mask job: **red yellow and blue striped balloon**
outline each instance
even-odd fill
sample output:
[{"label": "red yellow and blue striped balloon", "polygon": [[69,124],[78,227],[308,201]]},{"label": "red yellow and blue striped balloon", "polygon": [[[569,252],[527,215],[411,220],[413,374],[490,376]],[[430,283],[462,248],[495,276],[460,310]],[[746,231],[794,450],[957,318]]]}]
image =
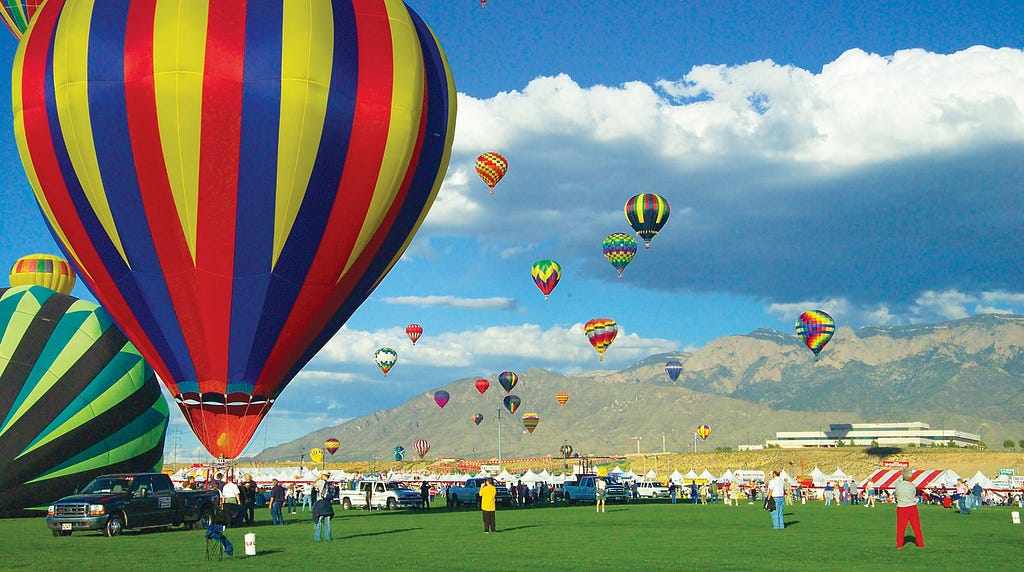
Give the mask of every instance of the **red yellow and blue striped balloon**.
[{"label": "red yellow and blue striped balloon", "polygon": [[614,233],[607,236],[602,243],[602,251],[607,260],[618,270],[618,277],[622,279],[622,272],[635,256],[637,249],[637,241],[631,236],[624,233]]},{"label": "red yellow and blue striped balloon", "polygon": [[625,216],[632,229],[644,240],[645,248],[649,249],[651,241],[663,227],[669,218],[670,210],[668,202],[661,196],[649,193],[636,195],[627,200],[624,209]]},{"label": "red yellow and blue striped balloon", "polygon": [[711,429],[708,425],[704,424],[698,427],[696,431],[697,436],[701,438],[702,440],[706,440],[710,435],[711,433]]},{"label": "red yellow and blue striped balloon", "polygon": [[456,90],[441,48],[426,24],[400,0],[217,1],[211,0],[48,0],[39,10],[16,55],[13,74],[15,131],[24,167],[52,233],[85,282],[159,374],[200,440],[215,458],[239,455],[280,392],[367,298],[405,250],[432,204],[447,168],[454,131]]},{"label": "red yellow and blue striped balloon", "polygon": [[12,267],[9,278],[11,287],[20,286],[35,285],[42,286],[63,294],[70,294],[76,282],[75,274],[69,262],[61,257],[47,254],[33,254],[18,259]]},{"label": "red yellow and blue striped balloon", "polygon": [[38,10],[45,0],[0,0],[0,18],[18,40],[21,40],[29,25],[33,16]]},{"label": "red yellow and blue striped balloon", "polygon": [[508,162],[506,158],[500,154],[495,152],[488,152],[482,154],[477,158],[475,167],[478,175],[488,187],[491,195],[493,195],[495,186],[500,182],[507,172],[508,168]]},{"label": "red yellow and blue striped balloon", "polygon": [[604,353],[614,340],[617,335],[618,327],[616,321],[606,318],[596,318],[587,322],[584,327],[584,332],[592,346],[596,349],[600,356],[600,361],[603,361]]},{"label": "red yellow and blue striped balloon", "polygon": [[560,452],[563,457],[567,459],[572,456],[573,451],[573,447],[571,445],[565,444],[560,447]]},{"label": "red yellow and blue striped balloon", "polygon": [[814,354],[816,361],[819,354],[832,337],[835,331],[835,322],[829,314],[821,310],[804,311],[797,320],[795,326],[796,332],[802,339],[804,343]]},{"label": "red yellow and blue striped balloon", "polygon": [[531,269],[531,275],[535,283],[545,296],[545,301],[549,300],[549,295],[557,285],[561,277],[561,267],[556,261],[546,259],[535,262]]},{"label": "red yellow and blue striped balloon", "polygon": [[324,448],[329,454],[334,455],[340,448],[340,440],[333,438],[329,438],[325,440]]}]

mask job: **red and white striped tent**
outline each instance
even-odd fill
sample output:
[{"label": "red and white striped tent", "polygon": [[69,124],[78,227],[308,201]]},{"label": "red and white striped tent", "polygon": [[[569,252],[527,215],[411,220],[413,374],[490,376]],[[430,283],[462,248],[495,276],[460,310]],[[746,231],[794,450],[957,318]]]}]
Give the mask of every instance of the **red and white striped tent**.
[{"label": "red and white striped tent", "polygon": [[[938,488],[943,486],[950,487],[955,487],[959,475],[950,470],[913,470],[911,479],[917,489]],[[859,484],[859,488],[892,489],[901,478],[902,474],[902,469],[877,469],[863,481]]]}]

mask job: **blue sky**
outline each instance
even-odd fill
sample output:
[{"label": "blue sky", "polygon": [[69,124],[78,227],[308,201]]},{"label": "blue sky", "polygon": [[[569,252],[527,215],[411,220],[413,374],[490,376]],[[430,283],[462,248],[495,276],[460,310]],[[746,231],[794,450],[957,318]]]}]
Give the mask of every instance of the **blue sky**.
[{"label": "blue sky", "polygon": [[[246,453],[376,410],[397,406],[454,380],[538,367],[567,373],[623,367],[654,353],[696,348],[717,337],[769,327],[790,333],[796,316],[805,309],[824,308],[843,326],[935,322],[990,311],[1024,313],[1019,212],[1024,212],[1024,62],[1020,30],[1024,28],[1024,5],[1009,1],[764,2],[490,0],[484,11],[476,0],[408,0],[444,45],[459,92],[458,122],[451,165],[435,206],[404,258],[349,322],[285,390]],[[0,120],[0,160],[4,165],[0,262],[8,265],[27,252],[58,252],[42,222],[18,158],[11,126],[9,79],[4,79]],[[641,192],[658,192],[673,206],[670,220],[649,251],[640,250],[620,281],[599,250],[604,235],[629,231],[621,211],[626,198]],[[621,327],[619,336],[600,363],[582,333],[582,324],[593,317],[613,317]],[[495,150],[509,158],[510,170],[491,197],[472,169],[476,155]],[[530,279],[529,266],[542,257],[560,261],[564,276],[547,303]],[[179,459],[203,454],[177,409],[172,407],[172,427],[180,430]],[[372,362],[373,350],[382,345],[398,349],[399,362],[385,380]],[[414,348],[403,333],[408,322],[422,323],[425,333]],[[12,60],[15,41],[2,37],[0,59]],[[93,299],[81,283],[73,294]]]}]

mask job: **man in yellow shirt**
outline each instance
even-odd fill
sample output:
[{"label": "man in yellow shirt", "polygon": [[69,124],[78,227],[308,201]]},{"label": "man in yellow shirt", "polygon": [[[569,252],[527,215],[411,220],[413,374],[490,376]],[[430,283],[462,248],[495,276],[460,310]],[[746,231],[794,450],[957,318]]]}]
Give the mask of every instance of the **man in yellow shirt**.
[{"label": "man in yellow shirt", "polygon": [[480,487],[481,507],[485,531],[485,533],[496,532],[495,524],[495,520],[496,502],[495,504],[496,493],[493,478],[488,478],[486,482]]}]

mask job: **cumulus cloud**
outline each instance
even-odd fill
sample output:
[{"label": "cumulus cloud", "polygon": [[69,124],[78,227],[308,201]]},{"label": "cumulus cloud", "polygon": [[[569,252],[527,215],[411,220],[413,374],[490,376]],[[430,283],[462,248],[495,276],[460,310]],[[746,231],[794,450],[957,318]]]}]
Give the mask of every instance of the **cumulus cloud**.
[{"label": "cumulus cloud", "polygon": [[453,296],[401,296],[384,298],[383,302],[390,304],[425,306],[444,306],[460,308],[501,310],[511,311],[515,310],[517,305],[515,299],[502,297],[480,298],[461,298]]}]

